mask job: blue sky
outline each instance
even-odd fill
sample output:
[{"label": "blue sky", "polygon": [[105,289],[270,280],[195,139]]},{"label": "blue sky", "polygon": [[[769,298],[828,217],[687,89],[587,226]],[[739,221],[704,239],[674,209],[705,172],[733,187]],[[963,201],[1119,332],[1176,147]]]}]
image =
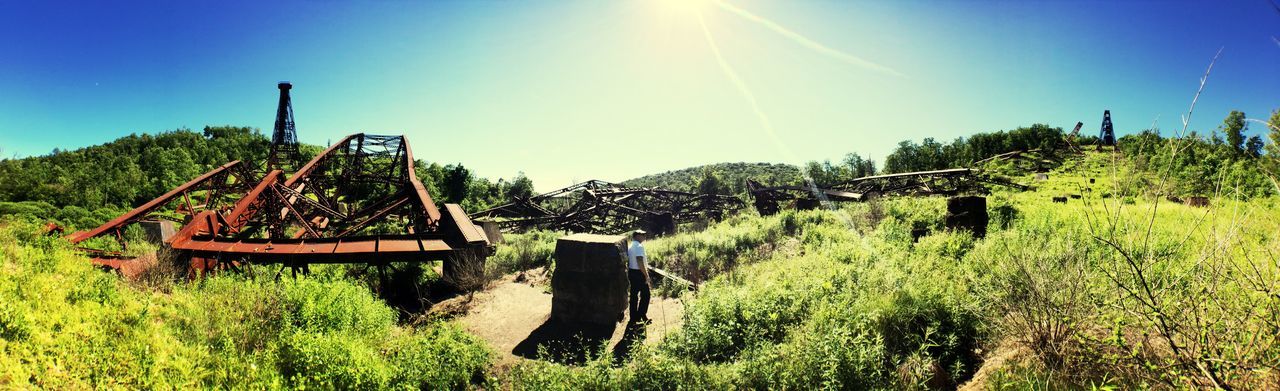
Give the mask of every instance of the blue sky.
[{"label": "blue sky", "polygon": [[209,2],[0,2],[0,119],[0,154],[26,156],[106,142],[124,135],[225,124],[254,126],[270,132],[279,79],[292,81],[299,136],[305,143],[324,144],[350,133],[406,134],[420,160],[463,164],[489,179],[525,173],[543,190],[587,179],[622,180],[641,175],[713,162],[760,161],[793,163],[838,158],[851,151],[880,160],[901,140],[933,137],[941,140],[1040,122],[1067,128],[1083,120],[1086,132],[1097,132],[1103,109],[1110,109],[1120,134],[1148,128],[1156,119],[1166,135],[1181,127],[1180,120],[1213,53],[1224,48],[1190,124],[1192,130],[1211,131],[1233,108],[1264,120],[1280,103],[1280,16],[1266,0],[1190,1],[788,1],[729,0],[569,1],[439,1],[386,1],[355,3],[333,1],[213,3]]}]

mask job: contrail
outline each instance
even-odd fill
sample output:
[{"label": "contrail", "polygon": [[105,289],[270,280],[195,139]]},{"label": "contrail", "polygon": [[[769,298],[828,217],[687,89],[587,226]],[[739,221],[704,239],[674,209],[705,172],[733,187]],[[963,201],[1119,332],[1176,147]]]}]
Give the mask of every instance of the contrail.
[{"label": "contrail", "polygon": [[[722,71],[748,102],[762,127],[785,158],[797,164],[802,164],[798,156],[782,142],[768,117],[760,107],[753,93],[721,54],[719,48],[702,16],[701,12],[696,13],[698,20],[708,44]],[[810,190],[819,200],[821,204],[828,209],[835,210],[834,205],[823,192],[819,191],[813,178],[802,168],[800,172]],[[852,220],[846,214],[837,214],[850,228],[854,227]]]},{"label": "contrail", "polygon": [[908,77],[894,69],[857,57],[814,41],[798,33],[788,29],[770,20],[719,0],[710,1],[723,9],[750,21],[760,24],[803,46],[852,65],[904,78]]},{"label": "contrail", "polygon": [[788,159],[794,162],[799,162],[798,157],[785,145],[777,134],[770,120],[760,107],[753,93],[741,79],[735,70],[730,66],[722,55],[719,48],[700,12],[696,14],[705,37],[722,71],[748,102],[764,130]]}]

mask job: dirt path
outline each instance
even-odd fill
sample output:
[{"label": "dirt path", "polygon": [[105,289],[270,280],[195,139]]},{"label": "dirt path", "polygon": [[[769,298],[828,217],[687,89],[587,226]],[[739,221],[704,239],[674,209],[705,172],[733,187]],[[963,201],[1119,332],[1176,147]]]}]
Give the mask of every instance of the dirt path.
[{"label": "dirt path", "polygon": [[[498,365],[503,366],[512,364],[524,358],[513,353],[517,346],[527,339],[549,319],[552,300],[546,279],[538,270],[527,272],[525,280],[517,283],[517,274],[508,275],[493,283],[490,288],[473,296],[465,311],[456,318],[467,330],[485,340],[499,356]],[[644,343],[650,345],[658,343],[669,332],[680,328],[683,317],[683,305],[679,299],[655,297],[650,304],[649,316],[654,322],[646,327]],[[619,345],[627,328],[623,322],[617,324],[607,344],[611,349]]]},{"label": "dirt path", "polygon": [[1026,349],[1012,342],[1003,342],[998,344],[994,351],[985,358],[983,364],[970,380],[958,388],[959,391],[977,391],[993,388],[992,379],[993,374],[1002,370],[1008,369],[1007,367],[1027,358],[1031,353]]}]

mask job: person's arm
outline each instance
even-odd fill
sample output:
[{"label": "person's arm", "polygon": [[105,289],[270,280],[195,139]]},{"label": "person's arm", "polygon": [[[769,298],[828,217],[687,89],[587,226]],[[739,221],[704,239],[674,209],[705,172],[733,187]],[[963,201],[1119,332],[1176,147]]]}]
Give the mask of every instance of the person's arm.
[{"label": "person's arm", "polygon": [[651,285],[647,264],[646,257],[642,255],[637,256],[637,263],[642,274],[644,278],[646,285]]}]

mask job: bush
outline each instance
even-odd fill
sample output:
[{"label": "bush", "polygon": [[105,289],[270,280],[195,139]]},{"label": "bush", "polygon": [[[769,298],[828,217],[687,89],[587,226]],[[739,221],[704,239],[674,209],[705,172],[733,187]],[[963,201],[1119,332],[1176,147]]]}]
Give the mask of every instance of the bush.
[{"label": "bush", "polygon": [[359,343],[359,338],[352,338],[348,333],[321,333],[300,331],[283,338],[279,366],[281,372],[293,385],[304,388],[337,389],[385,389],[392,373],[377,351],[366,345]]},{"label": "bush", "polygon": [[479,339],[465,332],[458,326],[446,323],[434,324],[424,332],[414,334],[402,335],[392,341],[388,358],[393,362],[399,363],[390,382],[393,388],[420,389],[443,389],[460,388],[464,385],[483,379],[484,372],[488,367],[492,354]]},{"label": "bush", "polygon": [[553,262],[556,240],[561,234],[557,232],[547,231],[533,231],[525,233],[504,235],[505,242],[498,246],[495,254],[487,259],[487,274],[493,277],[534,268],[548,266]]},{"label": "bush", "polygon": [[168,291],[134,288],[113,274],[100,271],[64,241],[42,235],[36,222],[10,219],[0,223],[0,353],[0,384],[21,388],[79,389],[100,388],[156,389],[221,388],[273,389],[301,387],[382,389],[387,388],[460,388],[479,378],[490,357],[482,343],[446,323],[433,323],[417,329],[395,326],[395,313],[366,289],[348,281],[322,279],[277,280],[226,274],[198,281],[173,283]]}]

